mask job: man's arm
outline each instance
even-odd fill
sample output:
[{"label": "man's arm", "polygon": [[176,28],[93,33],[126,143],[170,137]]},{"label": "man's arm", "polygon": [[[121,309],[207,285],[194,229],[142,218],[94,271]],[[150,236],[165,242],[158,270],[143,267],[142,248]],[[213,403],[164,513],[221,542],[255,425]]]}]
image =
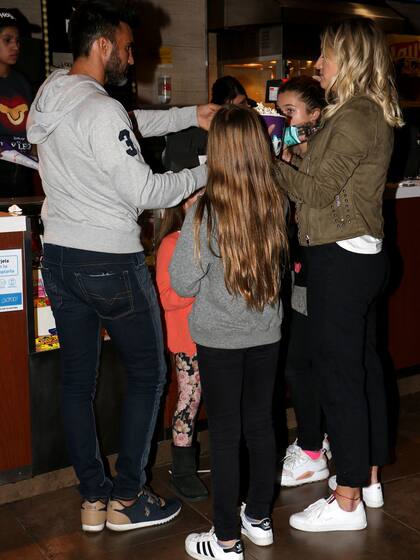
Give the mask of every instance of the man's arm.
[{"label": "man's arm", "polygon": [[205,186],[207,179],[206,166],[200,166],[191,170],[184,170],[178,173],[155,174],[143,159],[139,145],[134,135],[128,115],[123,108],[114,106],[105,119],[98,118],[93,121],[90,133],[90,142],[92,149],[92,154],[99,168],[108,176],[122,200],[139,209],[149,209],[164,208],[176,205],[199,188]]},{"label": "man's arm", "polygon": [[167,110],[134,110],[133,114],[137,122],[138,128],[140,133],[143,137],[160,136],[186,129],[192,126],[199,126],[204,129],[208,130],[211,120],[220,106],[212,104],[180,108],[174,108]]}]

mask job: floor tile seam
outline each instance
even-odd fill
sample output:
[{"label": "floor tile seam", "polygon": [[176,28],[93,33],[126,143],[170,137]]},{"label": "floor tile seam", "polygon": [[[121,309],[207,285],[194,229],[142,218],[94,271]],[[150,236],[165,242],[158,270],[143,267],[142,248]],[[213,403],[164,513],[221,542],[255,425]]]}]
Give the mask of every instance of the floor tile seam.
[{"label": "floor tile seam", "polygon": [[198,509],[195,508],[194,505],[190,504],[188,504],[188,506],[193,512],[198,514],[209,523],[213,524],[213,523],[212,519]]},{"label": "floor tile seam", "polygon": [[396,517],[388,512],[384,509],[382,509],[382,512],[388,517],[394,521],[420,536],[420,530],[413,527],[409,525],[397,517]]},{"label": "floor tile seam", "polygon": [[[185,537],[189,534],[195,532],[202,532],[207,527],[199,525],[185,531],[185,530],[168,534],[168,535],[150,539],[151,540],[143,540],[140,542],[124,545],[124,549],[129,550],[148,544],[155,543],[166,540],[176,538],[185,533]],[[115,553],[115,549],[110,548],[104,557],[106,558],[109,555]],[[117,533],[106,529],[103,530],[112,533]],[[141,531],[141,529],[137,529],[132,532]]]},{"label": "floor tile seam", "polygon": [[384,482],[383,483],[385,487],[385,489],[387,485],[391,483],[398,482],[403,480],[416,478],[420,477],[420,470],[419,472],[411,473],[406,475],[396,476],[398,477],[388,479]]}]

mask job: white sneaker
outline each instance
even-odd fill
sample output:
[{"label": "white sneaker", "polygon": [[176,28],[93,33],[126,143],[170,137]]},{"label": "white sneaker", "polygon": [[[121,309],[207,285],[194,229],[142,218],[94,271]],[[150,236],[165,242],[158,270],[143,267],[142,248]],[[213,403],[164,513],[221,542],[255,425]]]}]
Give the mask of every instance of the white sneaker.
[{"label": "white sneaker", "polygon": [[241,533],[244,535],[255,544],[259,546],[267,546],[273,544],[273,534],[271,522],[270,518],[265,518],[258,522],[251,522],[247,517],[245,513],[246,504],[242,502],[240,515],[241,521]]},{"label": "white sneaker", "polygon": [[327,499],[320,499],[301,512],[292,515],[289,520],[290,525],[294,528],[302,531],[313,532],[343,531],[354,530],[363,530],[367,525],[365,510],[361,500],[356,509],[352,512],[348,512],[340,508],[333,494],[332,495]]},{"label": "white sneaker", "polygon": [[221,559],[226,560],[244,560],[242,541],[237,541],[233,547],[229,548],[222,547],[218,544],[218,540],[213,527],[208,533],[193,533],[187,536],[185,543],[185,549],[188,555],[197,560]]},{"label": "white sneaker", "polygon": [[[370,508],[381,508],[384,504],[382,486],[380,483],[376,483],[362,488],[362,494],[363,500],[366,506]],[[330,477],[328,481],[329,488],[334,491],[337,487],[336,476]]]},{"label": "white sneaker", "polygon": [[293,487],[322,480],[328,478],[329,472],[325,455],[322,451],[318,459],[313,460],[297,445],[296,442],[287,448],[285,457],[283,461],[283,468],[281,473],[280,482],[281,486],[288,487]]},{"label": "white sneaker", "polygon": [[326,456],[329,461],[332,459],[332,451],[331,453],[330,443],[328,438],[328,434],[324,434],[324,439],[322,444],[322,448]]}]

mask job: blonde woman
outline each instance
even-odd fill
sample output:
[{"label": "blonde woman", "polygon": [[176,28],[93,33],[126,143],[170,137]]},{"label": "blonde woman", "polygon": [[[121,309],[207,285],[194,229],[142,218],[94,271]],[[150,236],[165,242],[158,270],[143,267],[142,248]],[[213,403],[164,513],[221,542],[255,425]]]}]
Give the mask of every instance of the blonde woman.
[{"label": "blonde woman", "polygon": [[[267,131],[258,114],[250,109],[231,105],[222,107],[213,120],[208,139],[208,181],[205,194],[186,216],[170,267],[171,283],[176,292],[183,297],[196,297],[189,319],[190,332],[196,344],[205,405],[208,417],[211,446],[211,462],[214,503],[214,529],[207,533],[189,535],[186,540],[186,552],[195,559],[220,558],[227,560],[242,560],[243,554],[240,531],[257,545],[265,546],[274,542],[269,514],[274,491],[276,452],[271,413],[274,383],[277,367],[282,309],[279,298],[281,263],[282,256],[287,252],[287,238],[284,213],[285,198],[277,186]],[[246,505],[241,508],[241,530],[237,510],[239,494],[239,448],[242,431],[249,451],[250,479]]]},{"label": "blonde woman", "polygon": [[293,528],[307,531],[358,530],[367,527],[361,490],[366,501],[370,491],[382,498],[376,470],[369,465],[384,465],[388,458],[386,408],[383,373],[376,349],[376,303],[386,281],[388,263],[382,248],[383,228],[382,199],[393,143],[393,128],[403,125],[393,80],[392,62],[384,36],[369,19],[355,18],[327,27],[321,39],[321,55],[316,64],[321,85],[325,90],[328,104],[323,114],[324,128],[311,140],[298,170],[281,161],[278,167],[279,176],[290,197],[297,202],[300,244],[307,247],[308,316],[315,380],[320,383],[319,392],[335,461],[337,475],[334,494],[327,499],[320,500],[302,512],[292,515],[289,522]]}]

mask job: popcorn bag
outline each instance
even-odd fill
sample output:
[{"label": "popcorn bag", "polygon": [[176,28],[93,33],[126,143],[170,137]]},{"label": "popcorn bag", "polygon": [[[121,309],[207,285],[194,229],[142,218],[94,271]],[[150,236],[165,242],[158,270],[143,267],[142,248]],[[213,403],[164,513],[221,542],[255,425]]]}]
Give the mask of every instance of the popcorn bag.
[{"label": "popcorn bag", "polygon": [[261,103],[258,103],[255,109],[258,112],[265,122],[269,131],[272,142],[275,155],[278,156],[281,150],[284,133],[286,126],[286,117],[280,114],[274,109],[267,107]]}]

